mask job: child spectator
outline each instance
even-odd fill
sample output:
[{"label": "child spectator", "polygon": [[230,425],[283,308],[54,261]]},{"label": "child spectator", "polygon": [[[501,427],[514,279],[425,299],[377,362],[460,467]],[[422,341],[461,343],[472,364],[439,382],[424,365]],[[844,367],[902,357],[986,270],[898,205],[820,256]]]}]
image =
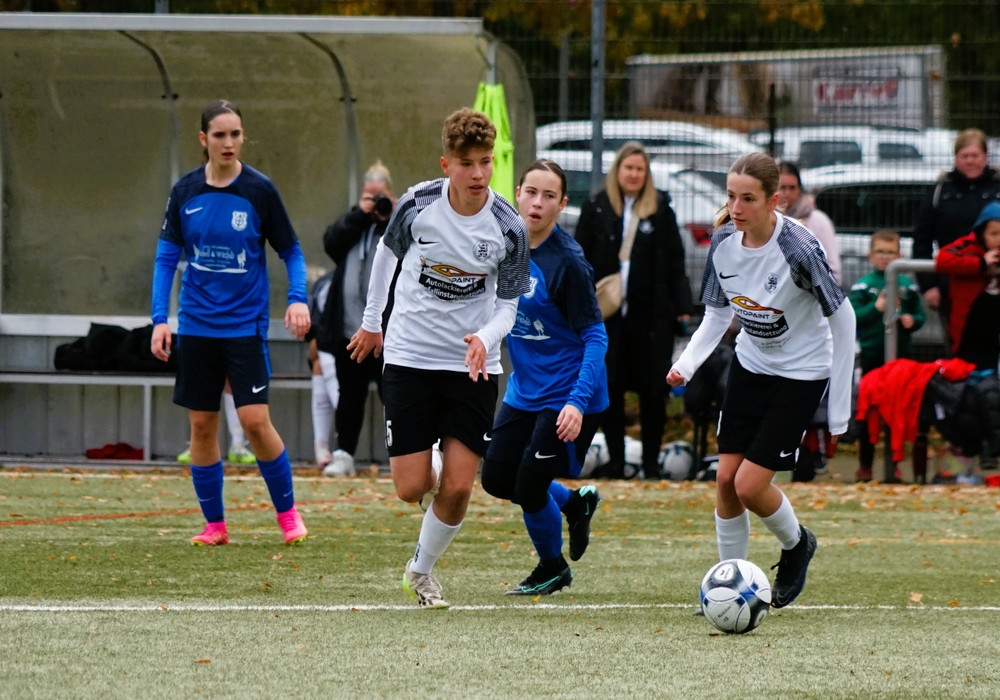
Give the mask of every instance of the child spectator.
[{"label": "child spectator", "polygon": [[983,208],[975,222],[971,233],[954,241],[940,250],[935,261],[935,272],[948,275],[952,305],[948,329],[952,344],[951,350],[955,356],[975,364],[977,369],[996,371],[1000,357],[1000,287],[998,281],[1000,254],[1000,202],[991,202]]},{"label": "child spectator", "polygon": [[[862,376],[883,365],[885,358],[885,331],[884,314],[887,302],[885,291],[885,271],[890,262],[900,257],[900,237],[897,231],[881,229],[872,233],[868,258],[875,269],[853,285],[848,296],[855,312],[858,338],[860,349],[860,364]],[[896,328],[897,338],[897,357],[908,358],[912,355],[912,334],[926,322],[919,288],[914,281],[903,275],[897,277],[897,296],[894,302],[897,312]],[[874,445],[870,440],[866,430],[859,439],[859,468],[856,475],[858,481],[869,481],[872,477]]]}]

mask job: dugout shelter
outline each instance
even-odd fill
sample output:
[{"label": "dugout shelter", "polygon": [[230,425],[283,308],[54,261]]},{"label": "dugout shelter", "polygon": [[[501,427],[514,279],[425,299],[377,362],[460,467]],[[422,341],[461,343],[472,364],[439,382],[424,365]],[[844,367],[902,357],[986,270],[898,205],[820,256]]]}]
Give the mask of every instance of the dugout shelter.
[{"label": "dugout shelter", "polygon": [[[518,172],[533,158],[535,118],[526,74],[517,56],[484,30],[480,19],[0,13],[0,373],[54,373],[54,348],[87,334],[92,321],[134,328],[148,325],[153,259],[164,206],[173,181],[202,161],[198,133],[201,110],[214,98],[229,98],[242,109],[247,139],[241,158],[274,180],[294,223],[313,279],[332,264],[322,249],[325,227],[357,201],[363,171],[378,158],[390,169],[398,195],[415,182],[440,176],[440,131],[444,117],[456,108],[472,105],[481,81],[505,86]],[[85,448],[120,441],[150,445],[146,458],[170,456],[183,449],[188,431],[186,413],[172,404],[169,385],[12,382],[0,380],[0,459],[5,455],[81,456]],[[271,393],[272,414],[294,461],[313,458],[308,391],[294,381]],[[305,376],[305,345],[291,338],[283,327],[287,280],[283,264],[271,251],[271,352],[275,374]],[[379,459],[385,453],[372,410],[357,459]]]}]

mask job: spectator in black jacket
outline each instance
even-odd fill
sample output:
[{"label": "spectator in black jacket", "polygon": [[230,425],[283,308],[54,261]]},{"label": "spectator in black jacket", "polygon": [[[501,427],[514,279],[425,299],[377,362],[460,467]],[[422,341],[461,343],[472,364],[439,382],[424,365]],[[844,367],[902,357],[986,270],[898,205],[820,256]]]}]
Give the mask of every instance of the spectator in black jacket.
[{"label": "spectator in black jacket", "polygon": [[329,476],[354,475],[354,455],[358,445],[370,382],[375,381],[381,393],[382,359],[371,354],[360,363],[351,360],[351,353],[346,348],[351,336],[360,326],[367,299],[368,284],[376,246],[385,230],[396,201],[388,169],[379,160],[366,171],[359,203],[328,227],[324,235],[324,249],[336,265],[322,318],[316,337],[318,349],[333,355],[340,392],[335,418],[338,447],[324,473]]},{"label": "spectator in black jacket", "polygon": [[[955,167],[943,174],[930,189],[919,211],[914,232],[913,259],[933,259],[935,243],[938,250],[970,232],[983,207],[990,202],[1000,200],[1000,172],[988,166],[987,141],[985,133],[978,129],[966,129],[957,136],[955,143]],[[918,281],[924,296],[925,307],[939,311],[943,325],[947,332],[950,303],[947,278],[931,273],[918,275]]]},{"label": "spectator in black jacket", "polygon": [[[624,395],[627,390],[634,390],[639,397],[643,473],[646,478],[661,478],[657,462],[664,428],[668,390],[664,378],[672,363],[676,324],[691,313],[691,291],[685,271],[684,248],[669,195],[656,189],[649,168],[649,156],[639,142],[628,142],[618,152],[607,177],[606,187],[583,204],[575,235],[594,271],[596,281],[621,270],[623,280],[624,300],[620,310],[605,320],[609,341],[606,357],[610,404],[602,423],[611,462],[604,471],[612,478],[634,475],[625,473],[625,426]],[[623,237],[630,224],[635,227],[631,252],[623,262],[619,260]]]}]

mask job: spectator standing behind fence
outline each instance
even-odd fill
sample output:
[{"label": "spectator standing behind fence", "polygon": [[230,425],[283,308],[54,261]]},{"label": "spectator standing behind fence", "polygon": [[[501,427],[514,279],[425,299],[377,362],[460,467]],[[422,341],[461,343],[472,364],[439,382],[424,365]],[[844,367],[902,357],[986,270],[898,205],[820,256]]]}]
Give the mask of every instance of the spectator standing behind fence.
[{"label": "spectator standing behind fence", "polygon": [[604,356],[608,337],[594,290],[593,273],[577,243],[555,223],[566,202],[566,175],[558,164],[546,159],[532,163],[522,176],[516,192],[518,208],[529,232],[531,289],[519,299],[516,321],[506,341],[513,369],[495,424],[483,467],[482,485],[489,494],[519,504],[530,540],[538,556],[538,566],[519,584],[506,591],[508,595],[547,595],[572,584],[572,572],[562,553],[562,520],[565,512],[570,531],[569,557],[576,562],[588,547],[590,522],[600,497],[593,484],[572,491],[555,478],[579,478],[583,461],[608,402]]},{"label": "spectator standing behind fence", "polygon": [[[914,232],[913,259],[934,259],[934,245],[940,250],[960,237],[967,235],[985,205],[991,202],[1000,200],[1000,171],[988,166],[987,139],[980,129],[966,129],[957,136],[954,147],[955,157],[954,168],[944,173],[929,190],[919,210]],[[917,276],[927,309],[938,310],[947,333],[950,327],[949,316],[951,302],[947,279],[935,273],[925,273]],[[948,338],[949,349],[954,343],[954,338]]]},{"label": "spectator standing behind fence", "polygon": [[720,559],[747,558],[750,533],[749,510],[757,514],[782,547],[774,583],[772,606],[785,607],[801,592],[816,545],[815,535],[799,523],[792,505],[773,480],[776,472],[793,469],[800,440],[824,393],[829,388],[829,425],[834,436],[845,433],[850,416],[855,334],[855,317],[814,236],[798,223],[777,212],[779,168],[772,158],[759,152],[738,157],[727,176],[727,209],[720,228],[714,232],[703,282],[704,318],[665,381],[675,387],[689,380],[716,347],[735,316],[742,321],[719,422],[716,521],[716,531]]},{"label": "spectator standing behind fence", "polygon": [[[501,342],[514,325],[519,296],[530,289],[527,231],[515,207],[488,187],[492,177],[496,128],[484,113],[463,108],[446,118],[442,134],[443,155],[439,161],[446,177],[415,185],[401,198],[376,251],[363,323],[347,346],[356,362],[383,349],[382,317],[394,270],[399,266],[391,320],[385,330],[383,386],[386,438],[392,476],[398,498],[414,504],[439,487],[425,511],[415,552],[404,568],[403,588],[425,608],[445,608],[449,605],[432,570],[462,526],[479,465],[488,445],[496,406]],[[443,460],[439,480],[432,466],[432,447],[440,438]]]},{"label": "spectator standing behind fence", "polygon": [[794,163],[783,162],[778,165],[780,170],[779,191],[785,215],[799,220],[821,243],[826,254],[827,262],[837,281],[841,283],[841,262],[834,224],[824,212],[816,208],[814,195],[804,193],[799,169]]},{"label": "spectator standing behind fence", "polygon": [[1000,202],[990,202],[982,211],[974,223],[973,231],[941,249],[935,261],[935,272],[947,275],[950,285],[952,304],[949,329],[954,356],[975,364],[977,369],[997,371],[1000,354],[1000,233]]},{"label": "spectator standing behind fence", "polygon": [[[207,523],[203,532],[190,540],[193,545],[223,545],[229,543],[223,503],[223,468],[218,440],[220,395],[228,377],[239,417],[269,491],[286,544],[298,544],[308,535],[295,504],[290,461],[284,445],[271,421],[268,406],[270,371],[267,342],[270,314],[265,242],[271,246],[285,263],[289,279],[288,303],[284,321],[294,336],[301,338],[310,330],[305,260],[278,191],[268,178],[239,160],[244,134],[241,111],[224,99],[211,102],[202,113],[199,137],[206,163],[178,179],[171,190],[157,247],[152,288],[152,354],[164,362],[176,350],[178,369],[173,401],[188,409],[191,429],[191,471],[194,488]],[[167,319],[170,291],[177,262],[183,251],[189,261],[181,281],[177,348],[172,348],[171,332]]]},{"label": "spectator standing behind fence", "polygon": [[621,273],[621,307],[605,318],[609,343],[606,358],[610,405],[602,422],[611,463],[601,473],[614,479],[633,475],[625,473],[625,391],[632,390],[638,394],[642,445],[642,467],[645,478],[660,478],[658,461],[666,415],[667,388],[662,380],[673,359],[675,329],[679,320],[685,321],[691,312],[691,289],[685,272],[684,249],[668,193],[657,191],[649,167],[649,157],[640,143],[632,141],[621,146],[606,177],[606,187],[583,203],[575,235],[594,271],[596,281]]},{"label": "spectator standing behind fence", "polygon": [[[884,312],[889,302],[885,293],[886,280],[885,271],[890,262],[901,257],[899,232],[881,228],[872,233],[868,258],[875,269],[855,283],[850,290],[849,299],[855,313],[860,354],[859,359],[862,376],[883,365],[885,361],[885,331]],[[912,355],[912,335],[924,324],[925,316],[920,291],[916,283],[901,273],[897,278],[897,296],[892,302],[896,309],[896,357],[909,359]],[[859,467],[856,474],[857,481],[871,481],[874,456],[874,444],[870,441],[868,431],[864,430],[859,437]]]},{"label": "spectator standing behind fence", "polygon": [[361,325],[366,304],[376,247],[386,229],[396,201],[388,169],[379,160],[365,172],[359,202],[326,229],[323,239],[325,250],[336,265],[327,302],[317,334],[318,350],[333,355],[340,392],[339,403],[336,408],[337,448],[323,474],[329,476],[348,476],[355,474],[355,459],[371,382],[375,382],[381,397],[383,364],[381,356],[370,355],[359,363],[352,360],[348,345],[351,337]]}]

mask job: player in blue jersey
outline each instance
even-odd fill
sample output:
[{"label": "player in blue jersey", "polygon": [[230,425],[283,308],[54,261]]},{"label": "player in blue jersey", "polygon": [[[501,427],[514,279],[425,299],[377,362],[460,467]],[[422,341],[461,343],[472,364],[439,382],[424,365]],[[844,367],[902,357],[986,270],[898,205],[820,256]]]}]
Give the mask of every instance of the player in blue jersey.
[{"label": "player in blue jersey", "polygon": [[515,323],[506,341],[513,369],[493,430],[482,473],[482,485],[490,495],[520,504],[527,531],[540,561],[528,577],[507,592],[508,596],[549,594],[572,584],[572,572],[562,553],[562,513],[569,523],[569,556],[574,561],[580,558],[589,544],[590,522],[600,497],[592,484],[573,491],[554,479],[579,476],[586,452],[609,403],[605,356],[608,338],[594,288],[593,271],[576,241],[556,224],[558,213],[567,205],[565,172],[551,160],[537,160],[526,169],[517,189],[517,205],[529,232],[531,289],[520,297]]},{"label": "player in blue jersey", "polygon": [[[282,440],[271,422],[268,405],[270,366],[267,345],[269,321],[269,290],[265,244],[269,244],[286,264],[289,280],[288,305],[284,323],[296,337],[303,337],[311,325],[307,302],[305,259],[277,189],[265,176],[239,160],[244,135],[241,112],[227,100],[210,103],[201,116],[200,138],[205,164],[182,176],[172,187],[158,243],[152,287],[152,353],[164,362],[176,350],[178,371],[173,402],[188,409],[191,429],[191,469],[194,488],[207,523],[203,532],[190,540],[193,545],[221,545],[229,543],[223,504],[223,468],[218,440],[220,396],[228,377],[238,413],[277,512],[277,520],[287,544],[298,544],[308,533],[295,506],[290,461]],[[171,330],[167,322],[169,298],[176,264],[182,253],[189,259],[181,283],[177,346],[172,348]]]}]

